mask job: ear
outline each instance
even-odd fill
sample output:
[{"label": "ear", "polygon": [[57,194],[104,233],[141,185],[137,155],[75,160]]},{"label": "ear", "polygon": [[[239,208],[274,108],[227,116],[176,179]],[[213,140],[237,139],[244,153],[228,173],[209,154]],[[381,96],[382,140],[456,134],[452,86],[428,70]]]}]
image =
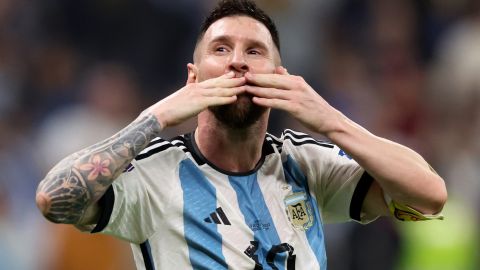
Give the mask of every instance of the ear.
[{"label": "ear", "polygon": [[186,84],[194,83],[196,82],[198,69],[197,68],[194,64],[190,63],[187,64],[187,69],[188,75]]}]

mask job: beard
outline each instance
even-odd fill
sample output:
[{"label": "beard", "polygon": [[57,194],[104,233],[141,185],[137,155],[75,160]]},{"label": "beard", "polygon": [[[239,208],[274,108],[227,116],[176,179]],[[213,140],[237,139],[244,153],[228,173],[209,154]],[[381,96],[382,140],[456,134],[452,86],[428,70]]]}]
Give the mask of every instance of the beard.
[{"label": "beard", "polygon": [[243,94],[238,96],[237,100],[233,103],[224,105],[210,107],[208,108],[214,115],[216,119],[226,126],[233,129],[243,129],[247,128],[251,126],[258,121],[263,114],[267,111],[267,109],[258,105],[254,104],[252,100],[252,95]]}]

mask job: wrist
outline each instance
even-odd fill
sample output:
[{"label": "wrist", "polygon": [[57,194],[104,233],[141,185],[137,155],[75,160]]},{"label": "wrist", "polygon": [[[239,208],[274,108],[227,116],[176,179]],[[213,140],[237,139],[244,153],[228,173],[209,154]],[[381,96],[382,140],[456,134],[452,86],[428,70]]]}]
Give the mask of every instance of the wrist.
[{"label": "wrist", "polygon": [[351,120],[350,120],[340,112],[335,110],[335,113],[332,114],[332,116],[328,122],[325,126],[323,132],[320,132],[324,135],[331,141],[334,142],[337,138],[343,134],[348,131],[348,126],[351,125]]},{"label": "wrist", "polygon": [[136,121],[141,121],[144,119],[148,119],[147,121],[151,122],[151,127],[153,132],[157,135],[167,126],[167,124],[163,117],[162,117],[157,113],[153,113],[152,108],[147,108],[149,109],[144,110],[138,117]]},{"label": "wrist", "polygon": [[144,110],[138,117],[134,122],[135,123],[136,121],[139,125],[143,125],[145,130],[146,134],[150,134],[153,136],[158,136],[160,133],[164,128],[165,124],[155,115],[148,110]]},{"label": "wrist", "polygon": [[335,119],[329,127],[328,131],[323,134],[332,142],[346,150],[351,149],[352,145],[359,144],[365,144],[370,143],[373,135],[367,130],[344,115],[340,113]]}]

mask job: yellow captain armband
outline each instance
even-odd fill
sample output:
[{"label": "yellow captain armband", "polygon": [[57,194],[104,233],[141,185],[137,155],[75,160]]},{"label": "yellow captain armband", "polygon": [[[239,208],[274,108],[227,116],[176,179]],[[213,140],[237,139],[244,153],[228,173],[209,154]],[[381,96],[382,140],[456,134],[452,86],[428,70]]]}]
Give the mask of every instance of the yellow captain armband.
[{"label": "yellow captain armband", "polygon": [[394,202],[392,199],[388,205],[391,214],[397,219],[401,221],[414,221],[437,220],[443,220],[444,216],[441,214],[432,215],[424,214],[416,210],[409,206]]},{"label": "yellow captain armband", "polygon": [[441,213],[433,215],[428,214],[424,214],[413,208],[409,206],[393,201],[388,195],[384,193],[384,199],[387,205],[392,216],[401,221],[415,221],[438,220],[443,220],[444,216]]}]

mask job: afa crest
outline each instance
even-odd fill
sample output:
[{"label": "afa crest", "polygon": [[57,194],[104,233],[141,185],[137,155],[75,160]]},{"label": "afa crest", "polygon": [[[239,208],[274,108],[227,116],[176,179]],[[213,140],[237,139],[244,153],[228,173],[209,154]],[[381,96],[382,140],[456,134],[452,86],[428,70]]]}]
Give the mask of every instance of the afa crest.
[{"label": "afa crest", "polygon": [[285,197],[284,201],[286,208],[287,215],[290,221],[294,228],[301,230],[307,230],[313,225],[314,221],[314,217],[311,205],[305,192],[297,192]]}]

